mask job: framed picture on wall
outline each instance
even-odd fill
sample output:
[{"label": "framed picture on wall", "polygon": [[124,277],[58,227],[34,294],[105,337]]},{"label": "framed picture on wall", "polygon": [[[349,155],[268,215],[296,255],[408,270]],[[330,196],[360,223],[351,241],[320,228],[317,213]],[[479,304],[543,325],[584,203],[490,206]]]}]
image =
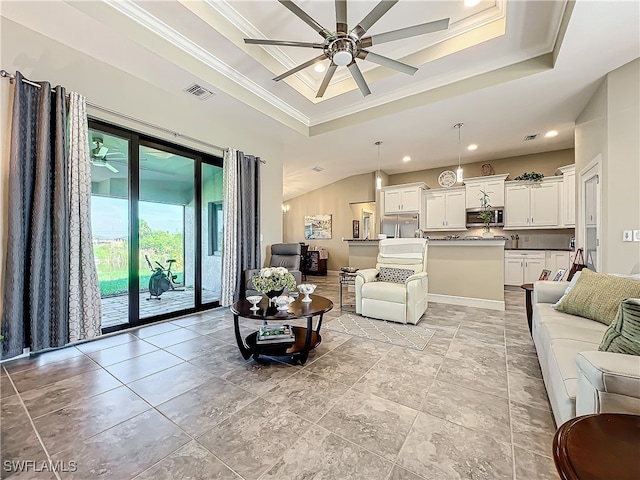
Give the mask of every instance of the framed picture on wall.
[{"label": "framed picture on wall", "polygon": [[352,238],[356,239],[359,238],[359,220],[353,220],[352,223]]},{"label": "framed picture on wall", "polygon": [[304,227],[305,239],[332,239],[332,214],[321,214],[319,215],[310,215],[304,217]]}]

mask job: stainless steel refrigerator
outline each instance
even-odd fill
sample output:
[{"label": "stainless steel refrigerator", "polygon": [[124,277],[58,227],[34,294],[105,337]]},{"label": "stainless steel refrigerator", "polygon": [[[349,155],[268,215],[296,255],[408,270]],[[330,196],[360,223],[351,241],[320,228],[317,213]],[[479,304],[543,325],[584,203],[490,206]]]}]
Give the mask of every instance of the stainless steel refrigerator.
[{"label": "stainless steel refrigerator", "polygon": [[417,229],[419,228],[419,214],[395,214],[393,215],[387,215],[382,217],[381,222],[381,233],[385,234],[388,238],[413,238]]}]

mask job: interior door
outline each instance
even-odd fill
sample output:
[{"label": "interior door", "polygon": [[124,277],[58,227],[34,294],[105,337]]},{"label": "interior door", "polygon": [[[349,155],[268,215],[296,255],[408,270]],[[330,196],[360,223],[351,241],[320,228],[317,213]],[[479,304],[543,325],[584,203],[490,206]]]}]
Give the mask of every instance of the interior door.
[{"label": "interior door", "polygon": [[581,189],[581,199],[582,207],[581,211],[582,227],[582,237],[581,241],[584,251],[585,262],[590,270],[597,271],[601,268],[601,250],[599,237],[600,221],[600,165],[599,156],[580,173]]}]

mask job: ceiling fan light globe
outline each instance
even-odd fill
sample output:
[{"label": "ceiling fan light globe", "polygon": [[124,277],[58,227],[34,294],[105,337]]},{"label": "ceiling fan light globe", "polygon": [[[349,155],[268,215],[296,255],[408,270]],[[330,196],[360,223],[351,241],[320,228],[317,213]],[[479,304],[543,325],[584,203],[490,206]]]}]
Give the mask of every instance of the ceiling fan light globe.
[{"label": "ceiling fan light globe", "polygon": [[342,66],[346,66],[350,64],[353,60],[353,58],[350,52],[344,51],[337,51],[333,56],[333,62],[337,65]]}]

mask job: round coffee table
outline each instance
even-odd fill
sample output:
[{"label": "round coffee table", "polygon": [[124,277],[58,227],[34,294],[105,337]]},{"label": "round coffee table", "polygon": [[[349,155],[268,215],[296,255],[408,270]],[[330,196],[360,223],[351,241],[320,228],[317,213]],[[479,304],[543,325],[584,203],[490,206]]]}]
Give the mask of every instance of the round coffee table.
[{"label": "round coffee table", "polygon": [[[316,348],[321,342],[320,332],[323,314],[333,309],[333,303],[327,298],[317,295],[309,295],[312,300],[309,304],[302,302],[303,295],[301,295],[289,305],[288,310],[281,311],[270,305],[268,298],[264,297],[258,305],[259,310],[251,310],[251,305],[245,298],[233,304],[231,311],[234,316],[234,327],[237,343],[243,358],[247,359],[251,356],[257,359],[260,355],[281,356],[297,356],[302,364],[306,362],[310,350]],[[307,318],[307,327],[293,326],[295,338],[294,343],[278,344],[258,344],[256,340],[258,332],[253,332],[243,339],[239,327],[239,317],[263,321],[272,321],[285,325],[288,321],[300,318]],[[319,316],[315,329],[313,329],[313,316]]]},{"label": "round coffee table", "polygon": [[565,422],[556,432],[553,442],[553,457],[561,479],[566,480],[638,480],[640,472],[640,415],[605,413],[578,417]]}]

